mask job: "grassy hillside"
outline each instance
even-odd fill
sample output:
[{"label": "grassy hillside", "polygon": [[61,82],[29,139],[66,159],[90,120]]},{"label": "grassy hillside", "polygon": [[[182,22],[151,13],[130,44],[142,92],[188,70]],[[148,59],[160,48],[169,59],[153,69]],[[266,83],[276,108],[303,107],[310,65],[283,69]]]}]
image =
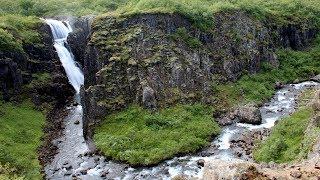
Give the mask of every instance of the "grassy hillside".
[{"label": "grassy hillside", "polygon": [[0,180],[2,176],[14,176],[14,174],[18,174],[28,179],[41,179],[39,160],[38,162],[37,148],[40,146],[40,139],[43,135],[42,128],[44,124],[45,120],[45,116],[40,112],[33,109],[33,105],[29,102],[25,102],[19,105],[15,105],[10,103],[0,103],[0,171]]},{"label": "grassy hillside", "polygon": [[298,160],[307,157],[313,146],[320,131],[320,128],[315,126],[309,126],[308,132],[306,131],[308,126],[310,122],[317,112],[318,111],[314,109],[308,104],[315,96],[315,90],[307,90],[300,99],[300,106],[298,110],[292,115],[281,120],[274,128],[270,136],[267,140],[262,142],[254,151],[254,158],[258,161],[268,162],[272,161],[278,163],[289,162],[294,160]]},{"label": "grassy hillside", "polygon": [[156,12],[179,12],[187,15],[196,20],[210,19],[213,13],[223,10],[230,9],[242,9],[260,18],[268,17],[277,17],[284,21],[299,21],[307,19],[315,19],[319,20],[320,6],[320,2],[317,0],[97,0],[93,1],[89,0],[18,0],[14,1],[10,0],[0,0],[0,14],[11,14],[34,15],[38,16],[67,14],[72,15],[99,14],[117,10],[116,11],[120,13]]}]

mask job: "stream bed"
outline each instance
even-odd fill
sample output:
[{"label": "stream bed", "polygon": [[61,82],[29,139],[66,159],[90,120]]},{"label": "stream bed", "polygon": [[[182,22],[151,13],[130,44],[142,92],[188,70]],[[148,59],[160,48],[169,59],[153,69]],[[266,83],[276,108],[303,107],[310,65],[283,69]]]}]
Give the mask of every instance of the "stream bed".
[{"label": "stream bed", "polygon": [[70,114],[65,119],[65,126],[64,135],[54,142],[58,148],[58,153],[50,164],[45,167],[45,171],[47,179],[72,179],[72,178],[87,179],[171,179],[176,176],[181,175],[191,178],[202,178],[203,167],[199,164],[199,160],[221,159],[219,160],[229,161],[237,159],[230,145],[231,139],[235,136],[239,136],[241,133],[264,128],[272,128],[275,122],[295,111],[297,105],[296,101],[300,93],[306,89],[320,85],[314,82],[309,81],[304,83],[286,85],[285,87],[277,91],[271,100],[260,108],[262,119],[262,125],[254,125],[239,123],[223,127],[221,134],[212,142],[210,147],[204,149],[198,153],[181,157],[175,157],[156,166],[152,167],[133,168],[125,164],[113,162],[102,156],[96,155],[92,155],[89,151],[88,146],[83,137],[82,126],[82,108],[80,105],[73,107],[69,107]]}]

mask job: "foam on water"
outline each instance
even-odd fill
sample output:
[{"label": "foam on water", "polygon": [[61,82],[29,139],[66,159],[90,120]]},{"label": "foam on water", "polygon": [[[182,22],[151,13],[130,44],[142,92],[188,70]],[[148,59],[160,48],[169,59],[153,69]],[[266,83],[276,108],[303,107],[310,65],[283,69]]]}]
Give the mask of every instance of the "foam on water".
[{"label": "foam on water", "polygon": [[67,44],[67,38],[69,33],[73,31],[69,23],[51,19],[46,19],[45,22],[50,26],[54,39],[54,46],[59,57],[61,63],[64,68],[67,75],[70,83],[74,88],[75,89],[77,94],[80,92],[80,88],[84,83],[84,78],[83,74],[81,70],[77,65],[75,61],[74,57],[71,51],[69,51],[65,45]]}]

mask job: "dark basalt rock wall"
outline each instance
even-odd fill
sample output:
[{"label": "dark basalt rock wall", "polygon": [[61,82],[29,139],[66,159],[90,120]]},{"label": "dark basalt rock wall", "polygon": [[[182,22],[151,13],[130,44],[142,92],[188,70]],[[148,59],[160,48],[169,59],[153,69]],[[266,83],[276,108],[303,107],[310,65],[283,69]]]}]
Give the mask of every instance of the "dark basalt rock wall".
[{"label": "dark basalt rock wall", "polygon": [[[53,37],[49,26],[43,23],[44,24],[39,25],[38,31],[41,38],[39,43],[33,44],[23,44],[23,52],[14,52],[8,51],[4,52],[0,51],[0,81],[1,87],[0,89],[3,95],[4,100],[8,101],[11,100],[19,100],[19,95],[22,93],[26,93],[30,95],[34,103],[39,106],[43,103],[64,104],[66,100],[73,96],[73,89],[69,84],[62,66],[55,51],[53,44]],[[37,82],[37,76],[40,76],[44,74],[49,74],[49,77],[46,82]],[[29,92],[22,92],[23,89]],[[28,88],[21,88],[26,87]]]},{"label": "dark basalt rock wall", "polygon": [[94,17],[95,16],[83,16],[85,17],[75,18],[72,20],[71,21],[71,25],[73,29],[73,32],[69,34],[68,39],[68,43],[75,57],[75,60],[81,64],[82,67],[84,63],[84,61],[85,51],[87,43],[88,36],[90,35],[91,31],[91,25],[93,21]]},{"label": "dark basalt rock wall", "polygon": [[124,18],[107,16],[98,18],[93,22],[91,35],[86,47],[84,62],[85,85],[82,91],[84,111],[85,134],[89,125],[109,113],[125,108],[130,104],[135,103],[150,109],[169,106],[178,103],[188,103],[197,101],[212,104],[212,87],[216,81],[222,82],[235,81],[243,74],[253,74],[260,71],[262,63],[268,63],[276,68],[279,63],[275,54],[275,47],[290,47],[294,49],[303,49],[315,38],[316,30],[311,28],[303,28],[299,25],[294,26],[276,27],[257,20],[243,12],[234,11],[216,14],[214,18],[214,27],[208,31],[204,31],[194,26],[188,18],[178,14],[142,14]]}]

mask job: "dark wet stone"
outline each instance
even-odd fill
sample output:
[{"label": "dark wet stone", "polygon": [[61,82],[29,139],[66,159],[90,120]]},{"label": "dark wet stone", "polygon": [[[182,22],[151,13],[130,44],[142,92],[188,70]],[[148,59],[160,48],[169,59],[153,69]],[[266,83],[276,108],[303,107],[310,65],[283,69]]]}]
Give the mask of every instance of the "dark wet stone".
[{"label": "dark wet stone", "polygon": [[97,162],[101,159],[99,157],[95,157],[94,160],[96,162]]},{"label": "dark wet stone", "polygon": [[109,172],[107,171],[103,171],[105,172],[102,172],[100,176],[102,177],[106,177],[108,173],[109,175]]},{"label": "dark wet stone", "polygon": [[73,173],[71,171],[67,171],[64,175],[65,176],[69,176]]},{"label": "dark wet stone", "polygon": [[278,82],[275,83],[275,89],[280,89],[284,87],[282,83],[278,81]]},{"label": "dark wet stone", "polygon": [[206,160],[201,159],[197,161],[197,165],[200,167],[204,167],[205,161]]},{"label": "dark wet stone", "polygon": [[74,124],[78,125],[79,123],[80,125],[80,121],[75,121]]},{"label": "dark wet stone", "polygon": [[67,170],[71,170],[72,168],[72,166],[71,165],[67,165],[63,167]]},{"label": "dark wet stone", "polygon": [[86,175],[87,174],[87,170],[81,170],[80,172],[82,175]]}]

